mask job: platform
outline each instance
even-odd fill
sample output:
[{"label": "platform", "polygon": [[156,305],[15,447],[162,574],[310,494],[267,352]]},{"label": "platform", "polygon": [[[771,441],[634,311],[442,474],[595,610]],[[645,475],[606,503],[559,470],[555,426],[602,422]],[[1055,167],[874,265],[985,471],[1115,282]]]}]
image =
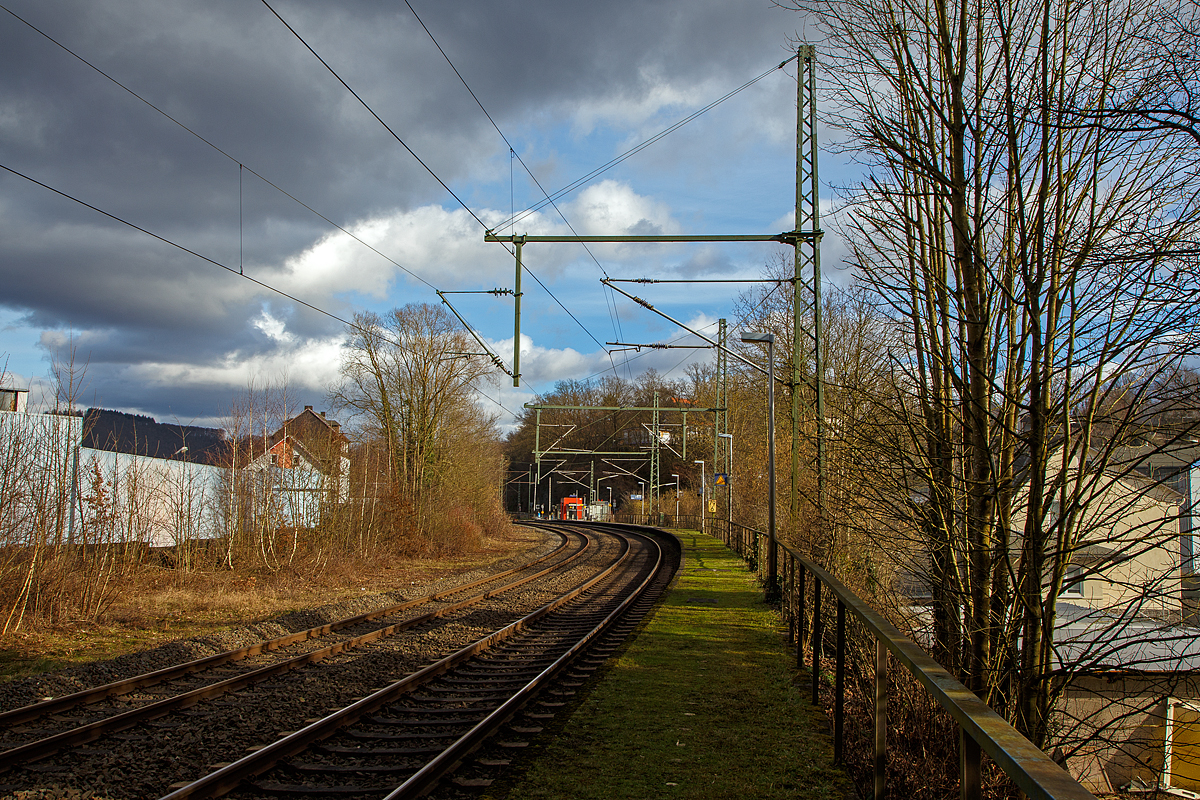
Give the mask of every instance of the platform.
[{"label": "platform", "polygon": [[762,593],[742,561],[718,540],[689,531],[677,531],[684,550],[683,565],[671,592],[646,626],[560,730],[536,743],[536,758],[516,783],[496,788],[485,797],[519,800],[646,798],[845,798],[853,795],[848,776],[834,764],[826,717],[809,704],[797,680],[807,681],[807,672],[798,674],[775,613],[762,603]]}]

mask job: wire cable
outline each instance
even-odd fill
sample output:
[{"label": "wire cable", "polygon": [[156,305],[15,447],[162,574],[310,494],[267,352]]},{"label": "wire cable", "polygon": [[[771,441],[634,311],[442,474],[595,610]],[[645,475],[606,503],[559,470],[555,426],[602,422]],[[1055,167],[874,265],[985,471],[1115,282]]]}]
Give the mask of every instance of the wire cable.
[{"label": "wire cable", "polygon": [[782,69],[798,57],[794,55],[752,79],[644,141],[550,195],[544,200],[520,212],[515,219],[506,220],[495,227],[500,228],[514,224],[563,196],[571,192],[653,144],[775,72]]},{"label": "wire cable", "polygon": [[482,227],[487,227],[483,222],[474,212],[407,144],[373,109],[307,42],[293,27],[276,12],[266,0],[260,0],[263,4],[330,73],[397,141]]},{"label": "wire cable", "polygon": [[399,269],[434,290],[438,288],[424,278],[380,251],[350,231],[243,163],[237,158],[115,78],[65,45],[1,4],[0,8],[55,45],[117,86],[237,165],[239,169],[239,217],[241,217],[240,201],[240,171],[245,170],[324,221],[369,249]]},{"label": "wire cable", "polygon": [[[151,232],[9,167],[0,165],[5,170],[72,201],[207,262],[233,273],[265,289],[306,307],[353,329],[363,331],[354,323],[244,273],[243,252],[243,209],[242,172],[248,172],[399,269],[436,292],[437,287],[421,276],[389,256],[278,185],[219,146],[66,45],[1,3],[0,8],[22,24],[159,114],[237,165],[239,169],[239,266],[236,270]],[[491,396],[483,395],[516,419],[517,415]],[[412,352],[399,343],[384,336],[388,343],[407,352]],[[542,393],[529,386],[536,397],[545,397]]]},{"label": "wire cable", "polygon": [[[577,232],[530,168],[523,160],[520,155],[470,86],[444,49],[409,1],[405,0],[405,4],[459,80],[509,149],[510,157],[510,203],[512,199],[512,161],[514,156],[530,178],[574,235],[578,236]],[[622,328],[616,306],[615,296],[610,288],[605,287],[606,304],[618,338],[623,338]],[[581,243],[587,253],[605,277],[609,277],[608,272],[586,243]],[[515,233],[516,209],[510,211],[510,223]],[[616,374],[616,366],[614,361],[611,367]]]},{"label": "wire cable", "polygon": [[[281,15],[276,12],[266,0],[260,0],[268,9],[334,77],[418,162],[459,204],[485,231],[491,230],[473,210],[437,175],[371,107],[307,42]],[[604,346],[583,324],[532,271],[525,269],[558,305],[566,312],[587,335],[603,349]]]},{"label": "wire cable", "polygon": [[[1,163],[0,169],[36,185],[112,220],[224,270],[268,291],[283,297],[344,325],[348,328],[365,333],[372,333],[359,325],[338,315],[234,268],[226,265],[120,217]],[[380,336],[381,340],[410,355],[420,355],[398,341],[386,336]],[[510,414],[516,415],[496,399],[480,392],[480,394]]]},{"label": "wire cable", "polygon": [[[289,293],[215,260],[126,220],[74,196],[55,188],[13,168],[0,164],[1,169],[26,180],[64,198],[70,200],[110,219],[134,229],[163,243],[180,250],[240,277],[265,289],[288,299],[352,328],[362,330],[358,325]],[[398,343],[393,343],[410,353]]]}]

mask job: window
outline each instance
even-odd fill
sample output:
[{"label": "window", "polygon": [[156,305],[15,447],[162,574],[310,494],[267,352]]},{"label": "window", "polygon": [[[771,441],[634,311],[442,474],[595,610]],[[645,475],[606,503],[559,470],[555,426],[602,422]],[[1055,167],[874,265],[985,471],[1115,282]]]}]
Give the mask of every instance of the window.
[{"label": "window", "polygon": [[1084,579],[1082,567],[1072,565],[1067,567],[1066,573],[1064,577],[1063,587],[1059,597],[1067,597],[1082,598],[1084,595]]}]

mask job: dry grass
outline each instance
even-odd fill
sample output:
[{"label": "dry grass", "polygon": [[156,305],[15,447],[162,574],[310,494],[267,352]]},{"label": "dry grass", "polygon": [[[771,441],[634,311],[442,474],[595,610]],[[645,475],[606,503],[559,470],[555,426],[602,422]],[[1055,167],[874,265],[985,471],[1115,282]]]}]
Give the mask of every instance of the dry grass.
[{"label": "dry grass", "polygon": [[201,570],[181,571],[148,565],[136,571],[105,615],[97,622],[63,621],[52,627],[20,631],[0,639],[0,682],[76,664],[107,659],[167,642],[274,617],[282,613],[317,606],[370,592],[379,593],[397,591],[511,556],[541,541],[541,535],[527,529],[511,527],[492,538],[483,539],[478,550],[442,559],[393,557],[368,560],[349,557],[322,560],[319,564],[299,562],[282,570]]}]

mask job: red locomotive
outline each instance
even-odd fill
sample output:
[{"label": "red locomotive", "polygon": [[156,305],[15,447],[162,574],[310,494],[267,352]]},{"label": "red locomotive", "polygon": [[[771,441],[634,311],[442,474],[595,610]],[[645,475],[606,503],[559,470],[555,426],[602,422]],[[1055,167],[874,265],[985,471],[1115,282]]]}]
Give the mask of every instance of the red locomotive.
[{"label": "red locomotive", "polygon": [[562,498],[560,502],[560,509],[559,518],[563,520],[581,520],[585,519],[585,503],[580,497],[574,496]]}]

